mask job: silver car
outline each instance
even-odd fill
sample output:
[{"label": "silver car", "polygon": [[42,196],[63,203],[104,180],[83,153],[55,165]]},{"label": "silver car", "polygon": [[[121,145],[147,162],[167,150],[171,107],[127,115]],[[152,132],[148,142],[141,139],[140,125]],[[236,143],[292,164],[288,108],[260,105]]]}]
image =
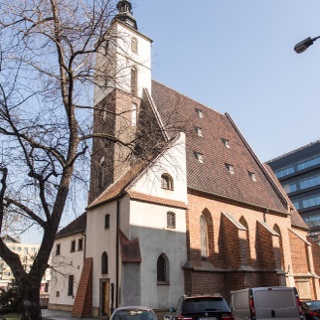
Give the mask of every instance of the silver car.
[{"label": "silver car", "polygon": [[158,319],[155,313],[151,308],[142,306],[127,306],[123,307],[120,307],[115,309],[112,313],[110,320],[158,320]]}]

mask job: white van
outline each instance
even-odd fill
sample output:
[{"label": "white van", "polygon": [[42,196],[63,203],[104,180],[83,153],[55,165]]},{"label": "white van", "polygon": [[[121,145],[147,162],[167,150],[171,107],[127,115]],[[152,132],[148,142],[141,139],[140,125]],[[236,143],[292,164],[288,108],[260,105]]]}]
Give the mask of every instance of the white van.
[{"label": "white van", "polygon": [[302,310],[299,297],[296,288],[292,287],[278,286],[276,287],[265,287],[249,288],[230,292],[228,299],[229,305],[234,316],[235,320],[245,319],[260,320],[260,319],[267,320],[281,319],[284,320],[305,320]]}]

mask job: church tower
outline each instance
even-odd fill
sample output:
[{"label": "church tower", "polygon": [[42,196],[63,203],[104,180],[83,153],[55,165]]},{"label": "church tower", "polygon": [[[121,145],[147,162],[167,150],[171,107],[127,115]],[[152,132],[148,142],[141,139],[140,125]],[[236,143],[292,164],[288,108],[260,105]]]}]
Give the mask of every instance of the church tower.
[{"label": "church tower", "polygon": [[95,110],[94,115],[94,134],[111,137],[109,139],[101,138],[94,138],[91,160],[91,176],[89,198],[89,204],[110,185],[130,169],[131,148],[134,148],[134,142],[143,91],[147,90],[151,94],[151,40],[138,32],[137,23],[132,13],[132,6],[129,0],[120,0],[117,5],[118,12],[113,19],[105,37],[104,41],[97,54],[96,63],[94,99]]}]

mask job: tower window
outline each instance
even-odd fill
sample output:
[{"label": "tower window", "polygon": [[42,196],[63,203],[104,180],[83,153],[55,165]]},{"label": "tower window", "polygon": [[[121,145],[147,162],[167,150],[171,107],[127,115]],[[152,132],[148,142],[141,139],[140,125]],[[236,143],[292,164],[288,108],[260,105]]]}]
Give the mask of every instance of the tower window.
[{"label": "tower window", "polygon": [[133,95],[137,95],[137,69],[136,67],[132,67],[131,70],[131,94]]},{"label": "tower window", "polygon": [[60,252],[61,246],[62,245],[58,244],[56,246],[56,255],[60,255]]},{"label": "tower window", "polygon": [[136,37],[132,37],[131,40],[131,51],[136,54],[138,54],[138,41]]},{"label": "tower window", "polygon": [[134,102],[132,105],[132,117],[131,122],[132,126],[136,126],[137,116],[137,106]]},{"label": "tower window", "polygon": [[99,182],[99,186],[100,188],[104,187],[105,183],[106,170],[105,157],[102,157],[100,161],[100,167]]}]

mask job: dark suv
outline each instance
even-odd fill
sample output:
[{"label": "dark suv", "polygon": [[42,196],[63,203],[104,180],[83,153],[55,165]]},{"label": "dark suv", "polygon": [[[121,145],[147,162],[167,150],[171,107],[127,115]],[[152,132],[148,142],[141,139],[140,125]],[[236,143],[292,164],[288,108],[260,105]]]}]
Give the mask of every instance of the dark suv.
[{"label": "dark suv", "polygon": [[225,299],[221,295],[217,294],[212,295],[206,295],[188,296],[184,295],[180,298],[177,309],[173,307],[169,308],[169,312],[173,312],[173,315],[166,315],[163,320],[235,320],[228,305]]}]

